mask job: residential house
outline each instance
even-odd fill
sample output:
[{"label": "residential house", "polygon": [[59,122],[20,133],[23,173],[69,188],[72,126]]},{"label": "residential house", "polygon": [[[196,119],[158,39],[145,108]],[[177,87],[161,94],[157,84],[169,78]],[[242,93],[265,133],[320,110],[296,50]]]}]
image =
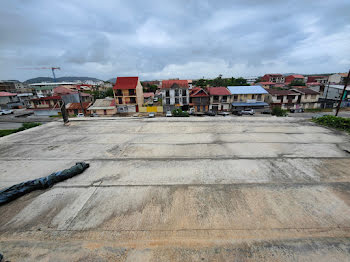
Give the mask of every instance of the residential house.
[{"label": "residential house", "polygon": [[66,108],[68,115],[72,116],[74,115],[78,115],[79,113],[83,113],[85,115],[89,115],[90,113],[90,111],[86,109],[88,109],[92,103],[90,102],[84,102],[80,103],[68,103],[66,106]]},{"label": "residential house", "polygon": [[34,93],[38,98],[50,96],[53,96],[53,89],[57,87],[54,85],[49,85],[47,86],[32,86]]},{"label": "residential house", "polygon": [[165,111],[171,111],[176,108],[180,108],[187,111],[189,107],[189,90],[188,81],[186,80],[163,80],[162,83],[161,87],[162,97],[162,102],[164,110]]},{"label": "residential house", "polygon": [[268,89],[267,92],[269,93],[265,98],[265,102],[267,102],[272,107],[280,107],[283,109],[294,109],[299,108],[298,102],[298,98],[302,95],[300,93],[290,90],[289,90]]},{"label": "residential house", "polygon": [[113,88],[114,97],[116,102],[117,110],[120,113],[139,112],[139,109],[142,105],[144,100],[143,93],[143,89],[138,77],[117,77],[116,82]]},{"label": "residential house", "polygon": [[328,83],[333,84],[343,84],[345,83],[345,79],[347,78],[348,73],[335,73],[337,74],[330,75],[328,78]]},{"label": "residential house", "polygon": [[305,79],[306,78],[302,75],[298,75],[294,74],[295,75],[289,75],[285,77],[285,84],[287,85],[292,83],[293,82],[301,82],[303,83]]},{"label": "residential house", "polygon": [[225,87],[208,87],[207,91],[210,97],[210,102],[209,109],[216,112],[219,111],[229,111],[231,107],[230,104],[230,98],[231,94],[229,90]]},{"label": "residential house", "polygon": [[33,99],[30,102],[31,106],[30,109],[33,110],[35,115],[43,115],[48,116],[53,115],[57,115],[61,114],[62,99],[61,96],[50,96],[48,97],[44,97]]},{"label": "residential house", "polygon": [[261,79],[262,82],[267,82],[280,83],[284,83],[285,81],[285,77],[281,74],[265,74]]},{"label": "residential house", "polygon": [[0,92],[0,108],[3,109],[17,108],[23,105],[20,101],[16,93],[4,92]]},{"label": "residential house", "polygon": [[107,98],[109,97],[102,99],[96,99],[95,103],[87,109],[90,111],[90,114],[94,113],[99,115],[100,116],[112,116],[116,114],[117,113],[117,109],[115,103],[115,99],[113,98]]},{"label": "residential house", "polygon": [[143,92],[144,99],[144,103],[153,103],[154,95],[154,93],[152,92],[145,92],[144,94]]},{"label": "residential house", "polygon": [[4,80],[0,81],[0,91],[5,92],[9,92],[13,93],[17,92],[17,90],[24,87],[24,85],[20,82],[16,80]]},{"label": "residential house", "polygon": [[307,83],[312,83],[316,82],[322,84],[326,84],[328,81],[328,76],[308,76],[307,79]]},{"label": "residential house", "polygon": [[24,92],[22,93],[17,93],[17,96],[22,104],[26,107],[29,107],[30,105],[30,100],[34,98],[34,94],[30,92]]},{"label": "residential house", "polygon": [[320,107],[319,98],[320,95],[319,92],[317,92],[311,89],[307,88],[293,88],[289,90],[302,94],[298,97],[297,106],[298,106],[305,109],[319,108]]},{"label": "residential house", "polygon": [[208,93],[205,89],[198,87],[193,87],[191,91],[190,92],[190,107],[194,109],[192,110],[195,112],[204,112],[209,111],[210,99],[210,97]]},{"label": "residential house", "polygon": [[256,86],[229,86],[227,87],[231,94],[231,101],[232,109],[245,109],[243,108],[261,109],[269,106],[268,105],[265,101],[265,98],[268,93],[265,89],[258,85]]},{"label": "residential house", "polygon": [[80,101],[84,102],[88,102],[92,103],[93,102],[93,98],[92,95],[78,91],[62,86],[58,86],[53,89],[53,95],[56,96],[61,96],[66,105],[70,103],[80,103]]},{"label": "residential house", "polygon": [[[342,85],[336,85],[329,84],[325,86],[323,85],[313,85],[309,87],[311,89],[315,91],[320,93],[319,101],[321,105],[322,108],[332,108],[336,107],[339,102],[339,100],[343,91],[344,86]],[[347,101],[350,101],[350,87],[347,87],[343,98]]]}]

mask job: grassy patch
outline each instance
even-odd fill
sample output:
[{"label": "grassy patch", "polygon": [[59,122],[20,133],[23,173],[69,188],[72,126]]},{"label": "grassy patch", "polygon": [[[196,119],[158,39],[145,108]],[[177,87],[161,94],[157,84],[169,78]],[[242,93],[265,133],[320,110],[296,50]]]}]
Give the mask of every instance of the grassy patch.
[{"label": "grassy patch", "polygon": [[24,123],[23,122],[22,127],[21,127],[17,129],[1,130],[0,131],[0,137],[1,137],[12,134],[18,132],[35,127],[41,125],[41,123],[30,122],[28,123]]},{"label": "grassy patch", "polygon": [[319,117],[317,118],[313,118],[312,121],[321,125],[322,125],[346,131],[350,133],[350,119],[348,118],[339,117],[328,115],[326,116]]}]

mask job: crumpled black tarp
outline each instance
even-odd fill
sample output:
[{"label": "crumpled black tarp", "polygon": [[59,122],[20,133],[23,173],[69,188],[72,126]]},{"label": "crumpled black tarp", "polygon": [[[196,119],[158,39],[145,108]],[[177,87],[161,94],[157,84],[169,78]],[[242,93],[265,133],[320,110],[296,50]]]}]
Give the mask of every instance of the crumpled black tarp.
[{"label": "crumpled black tarp", "polygon": [[17,198],[35,190],[44,189],[48,188],[52,186],[56,183],[60,182],[67,179],[79,174],[89,167],[89,164],[84,162],[79,162],[72,167],[68,169],[61,171],[53,173],[51,175],[33,180],[14,185],[10,187],[0,191],[0,206],[9,202]]}]

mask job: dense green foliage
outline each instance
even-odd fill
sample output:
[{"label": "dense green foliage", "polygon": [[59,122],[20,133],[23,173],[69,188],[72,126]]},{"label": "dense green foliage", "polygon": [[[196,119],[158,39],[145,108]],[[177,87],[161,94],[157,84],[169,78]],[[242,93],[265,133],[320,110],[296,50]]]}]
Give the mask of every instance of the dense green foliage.
[{"label": "dense green foliage", "polygon": [[349,132],[350,132],[350,119],[348,118],[338,117],[330,115],[326,115],[321,117],[313,118],[313,122],[326,126],[331,127]]},{"label": "dense green foliage", "polygon": [[194,85],[204,87],[208,85],[211,86],[226,86],[224,87],[231,86],[243,86],[248,85],[246,79],[242,78],[243,77],[237,78],[222,78],[222,75],[220,75],[216,78],[212,79],[200,79],[196,81],[192,81]]},{"label": "dense green foliage", "polygon": [[19,132],[27,129],[35,127],[41,125],[41,123],[29,122],[31,123],[24,123],[23,122],[22,127],[21,127],[17,129],[5,130],[0,130],[0,137],[1,137],[12,134],[13,133]]},{"label": "dense green foliage", "polygon": [[282,108],[280,107],[273,107],[272,110],[271,114],[277,116],[287,116],[287,110],[280,109]]},{"label": "dense green foliage", "polygon": [[189,116],[188,112],[184,111],[182,111],[179,107],[178,109],[174,109],[172,112],[172,115],[176,117],[189,117]]},{"label": "dense green foliage", "polygon": [[303,81],[303,80],[296,79],[292,81],[289,85],[290,86],[305,86],[306,85]]},{"label": "dense green foliage", "polygon": [[143,92],[150,92],[155,93],[158,88],[157,85],[155,85],[145,84],[147,85],[143,87]]}]

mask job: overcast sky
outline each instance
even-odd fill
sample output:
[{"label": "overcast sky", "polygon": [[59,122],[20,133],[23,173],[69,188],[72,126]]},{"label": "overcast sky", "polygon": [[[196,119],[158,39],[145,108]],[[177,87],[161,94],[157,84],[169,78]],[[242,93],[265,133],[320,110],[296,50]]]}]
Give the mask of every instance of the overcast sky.
[{"label": "overcast sky", "polygon": [[346,72],[350,66],[350,0],[298,0],[294,1],[266,0],[229,0],[225,1],[187,0],[62,0],[57,1],[39,0],[2,0],[0,11],[0,79],[17,79],[22,81],[32,77],[51,76],[50,70],[22,70],[18,67],[59,66],[63,69],[57,72],[57,76],[90,76],[105,80],[118,76],[140,76],[142,80],[150,79],[215,77],[221,74],[230,77],[262,75],[266,73],[307,73]]}]

